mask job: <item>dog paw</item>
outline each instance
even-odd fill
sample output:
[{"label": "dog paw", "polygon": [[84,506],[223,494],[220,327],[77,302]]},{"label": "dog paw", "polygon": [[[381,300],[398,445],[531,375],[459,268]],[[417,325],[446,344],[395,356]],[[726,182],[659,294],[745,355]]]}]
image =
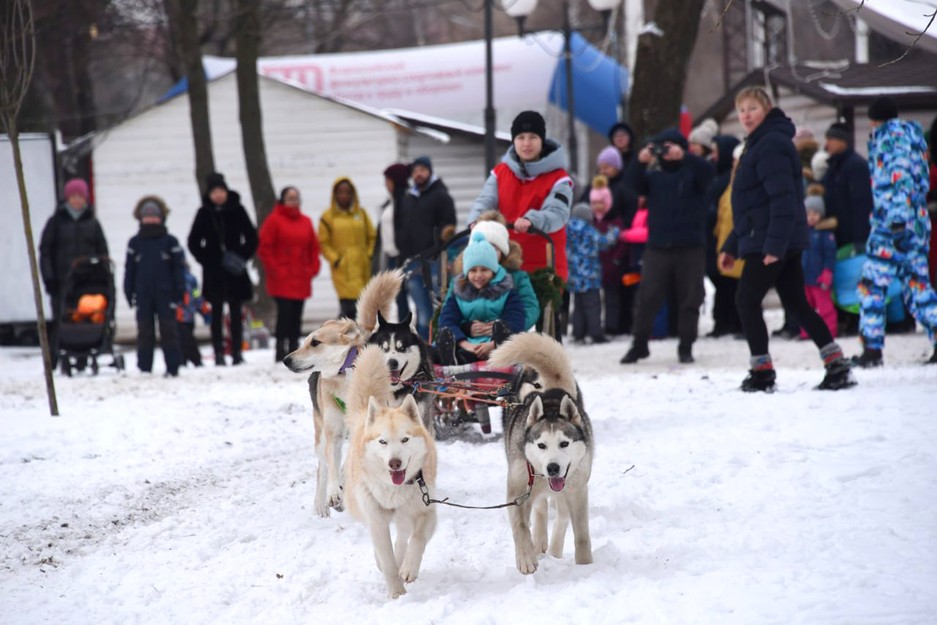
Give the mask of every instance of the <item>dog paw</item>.
[{"label": "dog paw", "polygon": [[389,597],[392,599],[396,599],[403,595],[407,594],[407,591],[403,585],[403,584],[398,582],[398,585],[392,585],[389,589]]},{"label": "dog paw", "polygon": [[329,495],[327,503],[328,507],[333,508],[338,511],[343,511],[343,501],[342,496],[340,491],[336,491]]},{"label": "dog paw", "polygon": [[589,551],[583,551],[581,552],[577,551],[575,555],[575,561],[577,565],[584,565],[593,563],[593,558],[591,550]]},{"label": "dog paw", "polygon": [[328,506],[323,503],[321,505],[317,503],[315,509],[316,515],[322,518],[328,518],[330,515],[330,510]]},{"label": "dog paw", "polygon": [[418,576],[419,570],[418,568],[411,567],[406,561],[399,569],[398,573],[403,582],[410,583],[416,580]]},{"label": "dog paw", "polygon": [[537,569],[538,565],[536,553],[532,550],[517,550],[516,557],[517,567],[520,573],[525,574],[525,575],[534,573]]}]

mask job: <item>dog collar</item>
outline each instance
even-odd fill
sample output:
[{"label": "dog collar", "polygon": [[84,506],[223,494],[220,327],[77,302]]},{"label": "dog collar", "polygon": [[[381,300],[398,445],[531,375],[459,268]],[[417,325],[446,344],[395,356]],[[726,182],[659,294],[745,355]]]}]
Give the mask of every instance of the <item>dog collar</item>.
[{"label": "dog collar", "polygon": [[339,370],[339,374],[345,374],[347,369],[351,368],[358,354],[358,350],[357,346],[353,346],[349,351],[344,361]]}]

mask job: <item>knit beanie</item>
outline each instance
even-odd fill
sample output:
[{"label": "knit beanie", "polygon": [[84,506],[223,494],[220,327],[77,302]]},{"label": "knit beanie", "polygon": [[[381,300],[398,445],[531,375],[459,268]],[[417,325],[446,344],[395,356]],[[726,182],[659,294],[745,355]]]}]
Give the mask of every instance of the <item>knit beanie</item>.
[{"label": "knit beanie", "polygon": [[405,189],[410,175],[410,166],[402,163],[394,163],[386,168],[382,174],[393,182],[395,189]]},{"label": "knit beanie", "polygon": [[675,126],[662,131],[653,137],[651,141],[654,143],[662,144],[665,142],[670,142],[679,146],[684,150],[688,149],[688,144],[687,140],[679,130]]},{"label": "knit beanie", "polygon": [[868,116],[870,120],[877,121],[886,121],[898,117],[898,108],[895,100],[887,96],[882,96],[875,99],[870,105],[868,111]]},{"label": "knit beanie", "polygon": [[89,189],[87,183],[82,179],[74,178],[67,181],[64,187],[64,197],[67,198],[76,195],[81,196],[87,203],[89,200]]},{"label": "knit beanie", "polygon": [[821,217],[825,216],[825,203],[822,195],[808,195],[805,199],[805,210],[809,212],[815,212],[819,213]]},{"label": "knit beanie", "polygon": [[[580,219],[590,224],[594,223],[594,215],[589,204],[582,202],[575,204],[571,212],[571,219]],[[596,191],[591,191],[590,198],[592,193]],[[607,189],[603,190],[607,192]]]},{"label": "knit beanie", "polygon": [[601,202],[603,207],[606,211],[610,209],[613,203],[613,197],[609,188],[607,186],[602,188],[594,188],[590,190],[589,199],[590,203]]},{"label": "knit beanie", "polygon": [[223,175],[216,172],[212,172],[207,175],[205,180],[206,184],[206,192],[209,193],[214,189],[219,187],[228,190],[228,188]]},{"label": "knit beanie", "polygon": [[429,156],[423,155],[414,159],[411,165],[411,167],[421,166],[427,168],[432,175],[433,171],[433,167],[432,162]]},{"label": "knit beanie", "polygon": [[624,167],[620,151],[612,146],[607,146],[598,154],[596,162],[597,165],[608,165],[620,171]]},{"label": "knit beanie", "polygon": [[847,124],[840,122],[834,122],[826,131],[824,137],[841,140],[849,144],[853,143],[853,134],[850,128]]},{"label": "knit beanie", "polygon": [[512,122],[511,131],[512,142],[519,134],[526,132],[530,132],[539,136],[542,141],[546,136],[546,128],[545,121],[541,114],[535,111],[522,111]]},{"label": "knit beanie", "polygon": [[717,122],[711,118],[707,118],[691,131],[688,138],[688,143],[695,143],[710,149],[710,147],[719,130]]},{"label": "knit beanie", "polygon": [[504,257],[508,256],[510,252],[508,231],[504,225],[496,221],[477,221],[475,225],[472,229],[472,233],[481,233],[487,241],[503,254]]},{"label": "knit beanie", "polygon": [[463,253],[463,270],[466,275],[472,268],[481,266],[487,268],[496,273],[500,268],[494,246],[486,240],[485,236],[480,232],[473,232],[469,244],[465,249]]}]

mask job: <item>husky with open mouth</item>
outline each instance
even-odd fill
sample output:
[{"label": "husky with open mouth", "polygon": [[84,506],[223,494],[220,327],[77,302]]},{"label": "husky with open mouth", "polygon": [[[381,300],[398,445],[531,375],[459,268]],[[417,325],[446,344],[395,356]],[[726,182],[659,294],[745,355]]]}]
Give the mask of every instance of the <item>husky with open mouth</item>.
[{"label": "husky with open mouth", "polygon": [[434,435],[433,410],[433,395],[420,390],[413,382],[429,382],[433,380],[433,366],[429,349],[412,325],[412,315],[408,315],[398,323],[388,322],[379,311],[377,317],[378,325],[368,342],[379,347],[384,356],[389,372],[395,405],[400,406],[406,396],[412,395],[418,404],[426,427],[430,434]]},{"label": "husky with open mouth", "polygon": [[[568,358],[561,345],[551,338],[537,333],[523,333],[514,336],[494,351],[489,360],[489,365],[501,367],[519,364],[523,366],[503,414],[503,429],[508,463],[507,500],[512,502],[531,488],[530,497],[519,505],[507,508],[515,545],[517,567],[521,573],[530,574],[537,570],[539,555],[548,551],[551,556],[561,559],[567,527],[571,521],[574,539],[575,561],[579,565],[593,563],[588,512],[588,488],[593,456],[592,428]],[[552,499],[557,512],[551,538],[547,539],[548,503]]]}]

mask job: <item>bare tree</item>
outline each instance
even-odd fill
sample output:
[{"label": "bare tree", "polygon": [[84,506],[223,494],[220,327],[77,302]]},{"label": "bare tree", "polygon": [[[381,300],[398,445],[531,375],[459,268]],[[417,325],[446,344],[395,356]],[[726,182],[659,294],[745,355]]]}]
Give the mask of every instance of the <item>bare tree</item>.
[{"label": "bare tree", "polygon": [[212,146],[207,86],[203,64],[198,29],[198,0],[165,0],[174,40],[178,47],[179,56],[183,57],[188,86],[188,94],[190,106],[190,119],[192,127],[196,166],[195,172],[196,182],[201,192],[205,193],[204,182],[207,174],[215,170]]},{"label": "bare tree", "polygon": [[632,90],[629,102],[629,118],[637,137],[642,138],[678,123],[689,61],[696,39],[705,0],[659,0],[652,21],[657,28],[647,28],[639,37]]},{"label": "bare tree", "polygon": [[[263,222],[273,207],[276,197],[267,161],[263,129],[257,67],[261,39],[260,0],[238,0],[235,27],[237,46],[237,60],[236,75],[238,88],[239,114],[245,162],[258,224]],[[260,283],[257,290],[258,297],[254,313],[269,322],[274,308],[265,288],[265,276],[261,268]]]},{"label": "bare tree", "polygon": [[6,0],[0,13],[0,120],[9,136],[13,154],[31,273],[38,329],[43,356],[43,363],[51,416],[59,416],[52,371],[50,346],[46,328],[35,247],[31,224],[29,205],[19,144],[17,118],[33,74],[35,59],[35,33],[33,16],[29,0]]}]

